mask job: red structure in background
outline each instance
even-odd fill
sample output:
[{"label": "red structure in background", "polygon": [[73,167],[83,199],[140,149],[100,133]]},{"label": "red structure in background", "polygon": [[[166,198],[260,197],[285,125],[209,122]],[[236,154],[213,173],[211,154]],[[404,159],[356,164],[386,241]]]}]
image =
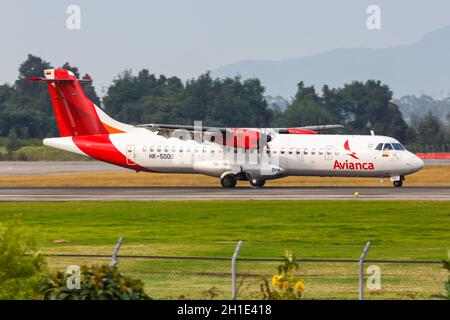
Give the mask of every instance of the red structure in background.
[{"label": "red structure in background", "polygon": [[422,159],[437,159],[441,160],[446,159],[450,159],[450,152],[437,152],[435,153],[416,153],[417,156]]}]

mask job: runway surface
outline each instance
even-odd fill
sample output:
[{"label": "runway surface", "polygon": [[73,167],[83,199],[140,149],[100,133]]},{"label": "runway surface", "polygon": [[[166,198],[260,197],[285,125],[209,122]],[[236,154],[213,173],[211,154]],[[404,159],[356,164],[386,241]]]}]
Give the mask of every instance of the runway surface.
[{"label": "runway surface", "polygon": [[[123,168],[107,163],[95,161],[59,161],[37,162],[12,162],[0,161],[0,176],[23,175],[37,175],[50,174],[73,173],[109,172],[113,172],[114,171],[119,172],[130,171],[127,169]],[[450,160],[425,160],[426,165],[450,165]]]},{"label": "runway surface", "polygon": [[50,174],[73,173],[107,172],[116,171],[129,171],[127,169],[107,163],[94,161],[46,161],[44,162],[0,162],[0,176],[21,175],[37,175]]},{"label": "runway surface", "polygon": [[[270,187],[257,189],[247,188],[226,189],[211,187],[34,187],[24,188],[20,187],[8,188],[2,187],[0,191],[0,201],[87,201],[110,200],[130,200],[134,201],[157,200],[353,200],[357,201],[362,200],[450,200],[450,187],[405,187],[401,188],[387,187]],[[359,192],[359,196],[355,197],[354,192]]]}]

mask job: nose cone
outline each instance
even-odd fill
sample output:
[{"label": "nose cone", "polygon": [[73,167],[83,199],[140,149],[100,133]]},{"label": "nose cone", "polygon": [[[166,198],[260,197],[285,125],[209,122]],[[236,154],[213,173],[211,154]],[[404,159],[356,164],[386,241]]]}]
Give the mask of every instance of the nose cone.
[{"label": "nose cone", "polygon": [[418,171],[423,168],[424,164],[424,161],[417,156],[416,155],[412,155],[410,162],[411,169],[412,169],[415,171],[413,172]]}]

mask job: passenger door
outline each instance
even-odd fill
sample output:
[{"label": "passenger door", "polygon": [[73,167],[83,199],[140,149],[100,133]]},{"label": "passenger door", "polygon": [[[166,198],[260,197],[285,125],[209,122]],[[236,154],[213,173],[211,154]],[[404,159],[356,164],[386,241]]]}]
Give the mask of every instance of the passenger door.
[{"label": "passenger door", "polygon": [[135,145],[127,145],[126,148],[126,161],[127,165],[133,165],[137,164],[135,162],[136,156],[135,149]]},{"label": "passenger door", "polygon": [[330,145],[326,147],[325,154],[325,160],[331,161],[333,159],[333,155],[334,147],[331,145]]}]

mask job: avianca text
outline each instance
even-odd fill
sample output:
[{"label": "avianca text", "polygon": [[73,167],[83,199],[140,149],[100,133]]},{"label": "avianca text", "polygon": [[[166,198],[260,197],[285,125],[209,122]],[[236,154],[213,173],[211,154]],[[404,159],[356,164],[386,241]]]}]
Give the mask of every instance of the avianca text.
[{"label": "avianca text", "polygon": [[354,170],[369,171],[373,171],[374,169],[374,163],[368,162],[350,162],[347,160],[344,162],[340,162],[336,159],[333,166],[333,170]]}]

